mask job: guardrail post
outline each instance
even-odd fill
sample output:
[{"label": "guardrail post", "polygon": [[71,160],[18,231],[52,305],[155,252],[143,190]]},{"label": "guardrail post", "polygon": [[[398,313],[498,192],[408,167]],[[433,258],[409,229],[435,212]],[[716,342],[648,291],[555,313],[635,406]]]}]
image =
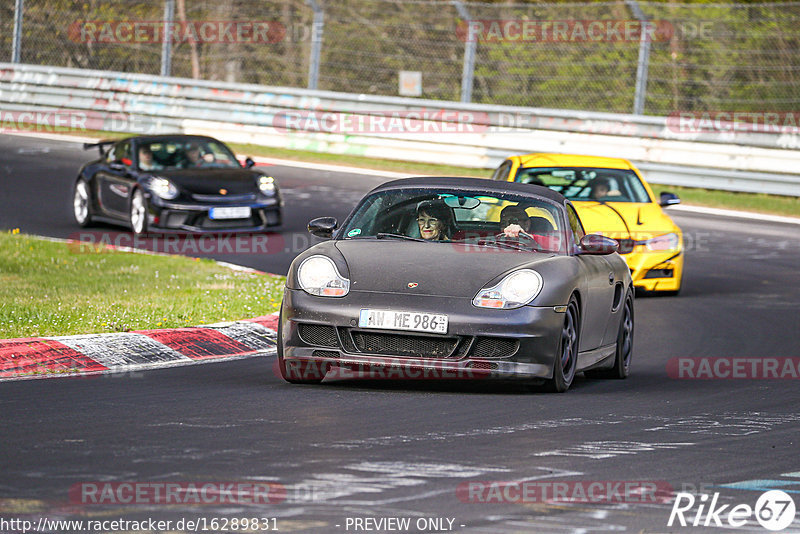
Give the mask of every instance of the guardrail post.
[{"label": "guardrail post", "polygon": [[11,63],[21,63],[21,39],[23,16],[23,8],[24,10],[23,0],[16,0],[15,5],[15,9],[14,24],[12,42],[12,54]]},{"label": "guardrail post", "polygon": [[313,20],[311,36],[312,42],[308,78],[308,89],[315,90],[318,88],[322,39],[324,26],[324,12],[320,5],[314,0],[306,0],[313,10]]},{"label": "guardrail post", "polygon": [[461,91],[460,101],[467,103],[471,102],[472,96],[474,72],[475,54],[477,43],[477,36],[472,36],[471,25],[471,16],[466,8],[460,0],[452,0],[460,17],[464,20],[467,25],[465,36],[465,47],[462,72]]},{"label": "guardrail post", "polygon": [[647,84],[650,50],[650,41],[647,29],[648,21],[641,9],[636,0],[625,0],[627,4],[641,24],[641,31],[639,47],[633,113],[639,115],[644,114],[645,100],[647,88]]},{"label": "guardrail post", "polygon": [[164,37],[162,45],[161,66],[160,75],[166,77],[171,75],[172,45],[171,37],[172,35],[172,26],[174,22],[175,0],[165,0],[164,13]]}]

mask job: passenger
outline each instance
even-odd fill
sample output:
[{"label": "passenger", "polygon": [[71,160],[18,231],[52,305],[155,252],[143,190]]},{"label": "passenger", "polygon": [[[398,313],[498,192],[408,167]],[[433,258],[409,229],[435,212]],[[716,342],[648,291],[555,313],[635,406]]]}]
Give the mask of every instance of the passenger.
[{"label": "passenger", "polygon": [[138,164],[140,170],[149,171],[162,169],[163,167],[155,162],[153,154],[149,146],[148,145],[144,145],[139,147],[138,156],[139,154],[139,160]]},{"label": "passenger", "polygon": [[417,221],[421,238],[428,240],[446,241],[450,239],[449,231],[451,226],[452,214],[449,208],[443,203],[439,201],[423,201],[418,204],[416,209]]},{"label": "passenger", "polygon": [[509,205],[502,209],[500,216],[500,225],[506,237],[518,237],[521,233],[525,236],[529,236],[530,226],[530,220],[524,208],[518,205]]}]

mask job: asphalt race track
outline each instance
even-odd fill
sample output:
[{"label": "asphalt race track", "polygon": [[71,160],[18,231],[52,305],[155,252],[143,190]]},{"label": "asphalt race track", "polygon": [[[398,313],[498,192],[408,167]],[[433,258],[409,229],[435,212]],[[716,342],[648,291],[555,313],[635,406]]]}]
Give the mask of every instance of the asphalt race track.
[{"label": "asphalt race track", "polygon": [[[676,379],[677,357],[748,358],[747,370],[764,358],[800,358],[800,226],[697,215],[675,214],[687,237],[688,251],[683,293],[678,297],[637,298],[633,374],[625,381],[578,379],[565,395],[531,393],[519,387],[490,383],[354,381],[302,387],[285,383],[273,371],[274,357],[91,378],[6,382],[0,384],[0,509],[1,517],[111,519],[277,518],[277,529],[287,532],[362,532],[377,524],[356,519],[411,518],[411,532],[691,532],[705,529],[668,525],[676,491],[719,493],[718,506],[739,504],[755,505],[763,490],[780,487],[800,502],[800,375],[781,379]],[[0,232],[16,227],[27,233],[67,238],[80,230],[71,219],[71,185],[79,165],[90,157],[74,143],[5,136],[0,137]],[[298,249],[312,242],[303,229],[310,218],[325,215],[343,217],[362,194],[386,178],[273,166],[271,170],[286,196],[285,223],[279,234],[286,247],[265,255],[219,255],[220,259],[283,274]],[[287,497],[277,504],[99,505],[70,502],[69,487],[86,482],[216,482],[247,480],[282,483]],[[490,493],[458,491],[477,481],[525,481],[545,484],[567,482],[574,488],[596,482],[649,482],[672,490],[663,495],[629,492],[611,502],[519,499],[510,493],[491,502],[476,502]],[[752,518],[740,531],[768,532]],[[800,516],[784,533],[800,531]],[[693,522],[700,501],[684,515]]]}]

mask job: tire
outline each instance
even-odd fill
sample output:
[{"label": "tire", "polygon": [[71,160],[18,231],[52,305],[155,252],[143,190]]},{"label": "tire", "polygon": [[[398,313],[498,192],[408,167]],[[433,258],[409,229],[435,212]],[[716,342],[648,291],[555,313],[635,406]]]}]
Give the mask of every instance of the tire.
[{"label": "tire", "polygon": [[283,356],[284,350],[282,336],[282,331],[283,315],[282,312],[279,318],[277,337],[277,357],[279,373],[284,381],[294,384],[317,384],[321,383],[324,376],[312,379],[301,379],[290,376],[291,372],[287,372],[285,360]]},{"label": "tire", "polygon": [[92,223],[91,202],[91,194],[88,182],[83,178],[79,178],[74,185],[73,194],[73,217],[77,224],[82,227],[87,227]]},{"label": "tire", "polygon": [[567,391],[572,383],[576,372],[580,333],[580,315],[577,300],[572,296],[567,307],[558,348],[557,356],[554,361],[553,378],[546,382],[547,390],[560,393]]},{"label": "tire", "polygon": [[633,300],[630,293],[626,298],[617,338],[614,366],[610,369],[599,369],[585,372],[586,376],[592,378],[621,379],[625,379],[630,373],[630,367],[633,350],[634,316]]},{"label": "tire", "polygon": [[148,222],[147,219],[148,211],[147,202],[145,199],[141,189],[138,188],[134,190],[129,206],[129,223],[134,234],[138,235],[147,233]]}]

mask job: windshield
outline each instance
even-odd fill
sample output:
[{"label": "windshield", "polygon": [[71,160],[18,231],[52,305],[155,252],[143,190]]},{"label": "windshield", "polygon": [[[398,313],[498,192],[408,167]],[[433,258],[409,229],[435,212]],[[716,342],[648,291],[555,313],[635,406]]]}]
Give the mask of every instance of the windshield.
[{"label": "windshield", "polygon": [[[371,195],[363,200],[339,235],[341,239],[389,239],[422,241],[434,243],[453,243],[514,250],[563,253],[566,244],[560,206],[541,197],[458,190],[434,189],[400,189],[382,191]],[[510,227],[517,231],[506,231]]]},{"label": "windshield", "polygon": [[596,168],[565,168],[519,168],[515,178],[515,182],[543,185],[563,195],[571,201],[585,201],[598,200],[606,202],[623,202],[646,203],[651,201],[645,188],[638,176],[631,170]]},{"label": "windshield", "polygon": [[140,142],[137,151],[139,169],[144,171],[157,170],[220,168],[240,168],[240,164],[230,150],[220,142],[204,138],[177,137],[173,139],[162,139]]}]

